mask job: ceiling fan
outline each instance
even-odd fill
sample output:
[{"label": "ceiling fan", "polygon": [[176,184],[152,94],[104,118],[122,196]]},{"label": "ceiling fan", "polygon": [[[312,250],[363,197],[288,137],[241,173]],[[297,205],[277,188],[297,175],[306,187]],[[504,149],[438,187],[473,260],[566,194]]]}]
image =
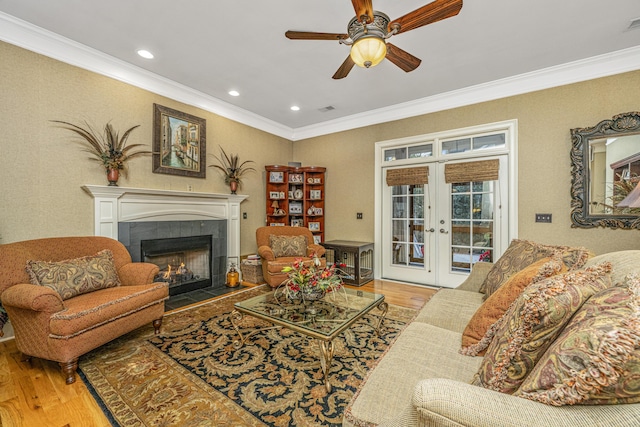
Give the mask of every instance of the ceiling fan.
[{"label": "ceiling fan", "polygon": [[351,51],[349,55],[333,76],[333,79],[341,79],[347,76],[355,64],[367,68],[378,65],[385,57],[406,72],[414,71],[420,64],[422,60],[386,41],[389,37],[457,15],[462,8],[463,0],[436,0],[409,13],[395,20],[391,21],[387,15],[381,12],[373,10],[372,0],[352,0],[356,15],[349,23],[346,34],[297,31],[290,30],[285,33],[286,37],[293,40],[337,40],[340,44],[351,45]]}]

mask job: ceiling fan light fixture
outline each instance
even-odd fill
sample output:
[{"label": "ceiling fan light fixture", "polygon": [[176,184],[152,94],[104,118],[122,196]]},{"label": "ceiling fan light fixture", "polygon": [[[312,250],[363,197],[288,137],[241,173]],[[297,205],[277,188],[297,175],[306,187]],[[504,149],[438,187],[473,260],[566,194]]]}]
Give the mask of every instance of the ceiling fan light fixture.
[{"label": "ceiling fan light fixture", "polygon": [[387,47],[385,41],[379,37],[375,36],[363,36],[354,42],[351,48],[350,55],[354,63],[359,66],[365,68],[369,68],[377,65],[384,59],[387,53]]}]

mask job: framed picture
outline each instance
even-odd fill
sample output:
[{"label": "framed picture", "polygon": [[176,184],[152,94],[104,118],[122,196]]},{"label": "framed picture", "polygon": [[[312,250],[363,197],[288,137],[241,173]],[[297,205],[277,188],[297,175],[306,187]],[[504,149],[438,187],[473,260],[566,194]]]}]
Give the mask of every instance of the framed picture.
[{"label": "framed picture", "polygon": [[270,226],[285,226],[285,224],[283,223],[270,223]]},{"label": "framed picture", "polygon": [[302,227],[303,225],[303,219],[292,219],[291,222],[291,226],[298,227]]},{"label": "framed picture", "polygon": [[301,214],[302,212],[302,204],[300,203],[290,203],[289,208],[289,213],[292,214]]},{"label": "framed picture", "polygon": [[202,178],[206,178],[206,120],[154,103],[153,126],[153,172],[158,173]]},{"label": "framed picture", "polygon": [[283,172],[271,171],[269,174],[269,182],[274,183],[283,183],[284,181],[284,176]]},{"label": "framed picture", "polygon": [[322,240],[321,235],[315,235],[313,236],[314,242],[314,244],[321,244]]},{"label": "framed picture", "polygon": [[275,192],[271,191],[270,193],[269,191],[269,198],[272,199],[281,199],[280,194],[280,192]]},{"label": "framed picture", "polygon": [[292,183],[302,183],[303,181],[303,175],[301,174],[290,174],[289,177],[289,182]]},{"label": "framed picture", "polygon": [[312,231],[320,231],[320,222],[309,222],[308,225],[309,230]]},{"label": "framed picture", "polygon": [[310,190],[310,199],[321,199],[321,190]]}]

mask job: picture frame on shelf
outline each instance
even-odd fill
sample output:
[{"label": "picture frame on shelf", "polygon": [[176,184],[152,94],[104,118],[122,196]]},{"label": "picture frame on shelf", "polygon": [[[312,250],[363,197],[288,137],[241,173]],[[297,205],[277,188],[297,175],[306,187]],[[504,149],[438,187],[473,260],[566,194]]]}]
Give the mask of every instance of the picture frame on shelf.
[{"label": "picture frame on shelf", "polygon": [[272,199],[281,199],[280,194],[280,192],[269,191],[269,198]]},{"label": "picture frame on shelf", "polygon": [[154,173],[185,176],[189,177],[206,178],[206,120],[186,113],[157,104],[153,104],[152,166]]},{"label": "picture frame on shelf", "polygon": [[321,244],[322,240],[322,239],[321,235],[315,235],[313,236],[314,242],[314,244]]},{"label": "picture frame on shelf", "polygon": [[320,231],[320,222],[309,222],[308,225],[309,230],[312,231]]},{"label": "picture frame on shelf", "polygon": [[321,178],[314,178],[313,181],[314,184],[320,184],[321,182]]},{"label": "picture frame on shelf", "polygon": [[284,183],[284,173],[280,171],[270,171],[269,176],[269,182],[272,183]]},{"label": "picture frame on shelf", "polygon": [[301,214],[302,212],[302,204],[300,203],[290,203],[289,208],[289,213],[292,214]]},{"label": "picture frame on shelf", "polygon": [[291,226],[296,227],[302,227],[303,225],[303,219],[292,219],[291,222]]},{"label": "picture frame on shelf", "polygon": [[283,223],[270,223],[270,226],[285,226],[285,224]]},{"label": "picture frame on shelf", "polygon": [[289,177],[289,182],[292,183],[302,183],[303,181],[303,175],[301,174],[297,174],[290,174]]},{"label": "picture frame on shelf", "polygon": [[310,199],[321,199],[321,190],[310,190]]}]

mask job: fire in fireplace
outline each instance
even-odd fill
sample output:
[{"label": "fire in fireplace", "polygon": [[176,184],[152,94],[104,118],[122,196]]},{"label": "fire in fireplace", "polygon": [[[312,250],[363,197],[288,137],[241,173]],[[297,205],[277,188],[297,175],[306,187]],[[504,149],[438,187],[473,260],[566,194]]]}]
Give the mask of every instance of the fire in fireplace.
[{"label": "fire in fireplace", "polygon": [[212,235],[201,236],[140,240],[141,260],[155,264],[161,269],[154,281],[168,282],[170,295],[174,295],[211,286],[212,268],[211,255]]}]

